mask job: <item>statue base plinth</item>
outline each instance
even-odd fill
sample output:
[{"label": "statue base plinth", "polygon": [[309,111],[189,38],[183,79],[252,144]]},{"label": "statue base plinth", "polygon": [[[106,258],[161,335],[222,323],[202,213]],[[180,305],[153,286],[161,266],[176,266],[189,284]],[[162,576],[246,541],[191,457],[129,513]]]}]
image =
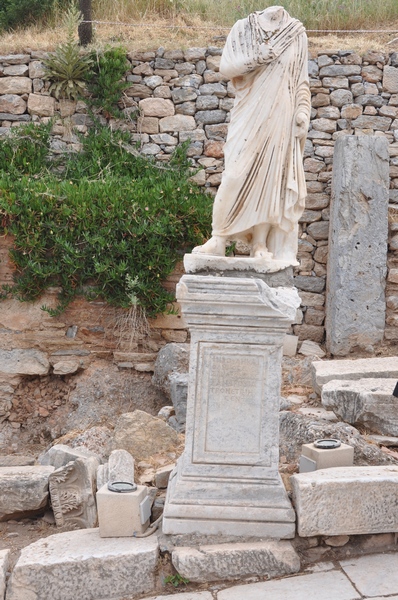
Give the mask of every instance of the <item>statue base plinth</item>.
[{"label": "statue base plinth", "polygon": [[282,349],[286,328],[294,319],[300,301],[296,290],[288,287],[270,287],[261,278],[184,275],[177,286],[177,297],[191,334],[190,366],[187,411],[186,448],[169,483],[163,522],[163,532],[170,535],[187,534],[247,538],[292,538],[295,532],[295,514],[278,472],[279,440],[279,407]]}]

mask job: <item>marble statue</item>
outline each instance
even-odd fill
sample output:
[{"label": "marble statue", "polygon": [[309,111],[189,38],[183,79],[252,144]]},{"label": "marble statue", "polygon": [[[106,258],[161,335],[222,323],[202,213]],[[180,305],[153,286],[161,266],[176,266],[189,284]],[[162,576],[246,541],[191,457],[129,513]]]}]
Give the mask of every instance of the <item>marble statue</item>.
[{"label": "marble statue", "polygon": [[220,72],[232,80],[236,94],[225,149],[225,168],[213,208],[212,237],[204,245],[194,248],[193,253],[224,256],[227,241],[242,240],[249,244],[253,258],[280,262],[281,266],[297,265],[298,221],[304,209],[306,190],[303,162],[303,151],[310,118],[310,95],[307,65],[307,39],[303,24],[292,17],[279,5],[262,11],[254,12],[234,25],[229,35],[221,58]]}]

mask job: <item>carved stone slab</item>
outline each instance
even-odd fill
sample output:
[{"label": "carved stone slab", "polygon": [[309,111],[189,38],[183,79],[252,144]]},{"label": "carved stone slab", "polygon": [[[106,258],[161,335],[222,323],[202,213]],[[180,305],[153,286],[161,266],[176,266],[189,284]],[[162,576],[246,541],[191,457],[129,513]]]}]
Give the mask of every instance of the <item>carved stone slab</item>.
[{"label": "carved stone slab", "polygon": [[98,460],[90,456],[90,458],[79,458],[54,471],[49,478],[49,482],[51,501],[56,523],[58,527],[67,527],[71,529],[80,529],[96,527],[97,521],[97,512],[95,500],[96,473],[98,466]]},{"label": "carved stone slab", "polygon": [[0,467],[0,521],[31,516],[43,513],[48,501],[48,497],[49,477],[54,470],[53,466],[17,466],[13,467]]}]

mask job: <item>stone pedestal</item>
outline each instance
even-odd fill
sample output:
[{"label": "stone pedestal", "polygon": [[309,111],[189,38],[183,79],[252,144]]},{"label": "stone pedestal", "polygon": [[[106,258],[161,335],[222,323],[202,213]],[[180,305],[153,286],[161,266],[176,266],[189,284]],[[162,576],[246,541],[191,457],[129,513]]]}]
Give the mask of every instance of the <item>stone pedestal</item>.
[{"label": "stone pedestal", "polygon": [[170,480],[164,513],[163,532],[167,534],[182,534],[228,538],[292,538],[295,531],[295,515],[278,472],[279,406],[282,347],[287,326],[293,321],[300,301],[295,289],[282,287],[272,288],[260,279],[190,275],[183,275],[177,289],[177,296],[191,333],[191,347],[187,413],[186,448]]}]

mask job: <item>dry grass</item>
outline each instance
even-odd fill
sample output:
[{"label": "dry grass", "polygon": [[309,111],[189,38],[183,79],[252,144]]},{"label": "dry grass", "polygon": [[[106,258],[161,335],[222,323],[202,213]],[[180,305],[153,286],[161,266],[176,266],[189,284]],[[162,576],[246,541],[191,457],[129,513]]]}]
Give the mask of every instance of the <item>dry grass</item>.
[{"label": "dry grass", "polygon": [[[95,29],[95,47],[102,47],[108,45],[122,45],[128,50],[155,50],[162,45],[167,49],[187,48],[193,46],[202,46],[213,45],[222,47],[229,28],[203,21],[198,15],[178,16],[166,18],[157,15],[147,16],[144,21],[136,21],[133,26],[96,24]],[[309,50],[315,57],[318,51],[338,49],[349,49],[362,53],[370,49],[388,52],[398,51],[398,19],[384,27],[389,30],[397,32],[393,34],[333,34],[327,35],[309,34]],[[51,51],[66,37],[66,32],[60,27],[42,27],[36,26],[14,32],[4,33],[0,39],[0,54],[22,52],[28,49]]]}]

